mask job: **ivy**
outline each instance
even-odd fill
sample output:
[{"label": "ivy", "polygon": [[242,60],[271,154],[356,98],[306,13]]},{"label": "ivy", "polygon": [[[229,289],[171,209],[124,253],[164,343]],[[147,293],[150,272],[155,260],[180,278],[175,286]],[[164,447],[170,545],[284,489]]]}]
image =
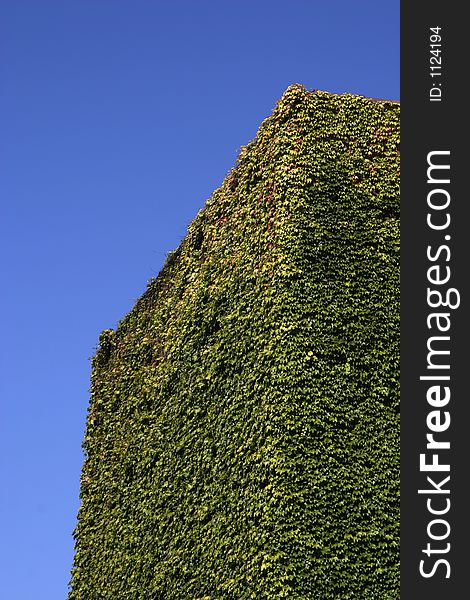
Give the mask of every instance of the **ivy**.
[{"label": "ivy", "polygon": [[116,329],[103,332],[93,364],[91,397],[84,442],[85,458],[81,482],[81,502],[75,534],[76,548],[69,600],[216,600],[397,599],[399,589],[399,104],[344,94],[337,95],[290,86],[250,143],[242,148],[237,163],[194,220],[179,248],[169,255],[161,272]]}]

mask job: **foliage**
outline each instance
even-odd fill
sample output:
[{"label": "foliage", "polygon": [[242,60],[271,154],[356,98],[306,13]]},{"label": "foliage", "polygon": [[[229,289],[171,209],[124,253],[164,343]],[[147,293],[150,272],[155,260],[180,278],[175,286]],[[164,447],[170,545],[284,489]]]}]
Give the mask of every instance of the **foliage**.
[{"label": "foliage", "polygon": [[84,443],[85,453],[70,600],[118,599],[206,600],[397,599],[399,587],[399,104],[349,95],[337,95],[290,86],[252,142],[242,149],[237,163],[191,224],[185,239],[115,331],[103,331],[93,364],[92,394]]}]

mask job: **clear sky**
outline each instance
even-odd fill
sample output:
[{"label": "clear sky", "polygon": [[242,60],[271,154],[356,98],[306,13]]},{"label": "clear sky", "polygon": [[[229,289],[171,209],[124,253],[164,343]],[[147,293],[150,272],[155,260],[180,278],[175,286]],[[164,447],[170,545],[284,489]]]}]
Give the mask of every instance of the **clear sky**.
[{"label": "clear sky", "polygon": [[0,504],[0,597],[10,600],[65,600],[73,556],[73,532],[79,501],[79,477],[83,457],[81,447],[88,401],[90,363],[101,329],[115,327],[162,266],[167,252],[178,246],[190,222],[236,160],[239,148],[250,140],[289,84],[301,83],[310,89],[355,93],[378,98],[399,99],[399,1],[351,0],[237,0],[3,0],[0,5],[0,202],[1,319]]}]

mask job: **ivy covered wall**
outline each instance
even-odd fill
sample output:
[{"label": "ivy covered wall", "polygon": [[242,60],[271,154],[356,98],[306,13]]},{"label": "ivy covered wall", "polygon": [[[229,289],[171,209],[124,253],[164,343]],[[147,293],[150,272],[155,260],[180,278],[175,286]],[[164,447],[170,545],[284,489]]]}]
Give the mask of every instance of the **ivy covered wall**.
[{"label": "ivy covered wall", "polygon": [[246,600],[251,599],[328,600],[397,600],[399,591],[399,104],[349,95],[337,95],[290,86],[251,142],[241,150],[238,162],[193,221],[183,242],[116,330],[103,331],[93,363],[92,391],[84,443],[85,453],[70,600]]}]

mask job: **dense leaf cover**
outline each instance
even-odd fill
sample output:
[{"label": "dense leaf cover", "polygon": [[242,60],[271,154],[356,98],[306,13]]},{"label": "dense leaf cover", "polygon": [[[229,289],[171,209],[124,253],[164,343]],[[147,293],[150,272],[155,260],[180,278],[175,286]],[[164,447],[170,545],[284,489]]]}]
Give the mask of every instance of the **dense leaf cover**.
[{"label": "dense leaf cover", "polygon": [[346,599],[397,600],[399,587],[399,104],[349,95],[337,95],[290,86],[252,142],[241,150],[238,162],[193,221],[184,240],[115,331],[103,331],[93,363],[92,392],[84,444],[85,453],[70,600],[144,600]]}]

